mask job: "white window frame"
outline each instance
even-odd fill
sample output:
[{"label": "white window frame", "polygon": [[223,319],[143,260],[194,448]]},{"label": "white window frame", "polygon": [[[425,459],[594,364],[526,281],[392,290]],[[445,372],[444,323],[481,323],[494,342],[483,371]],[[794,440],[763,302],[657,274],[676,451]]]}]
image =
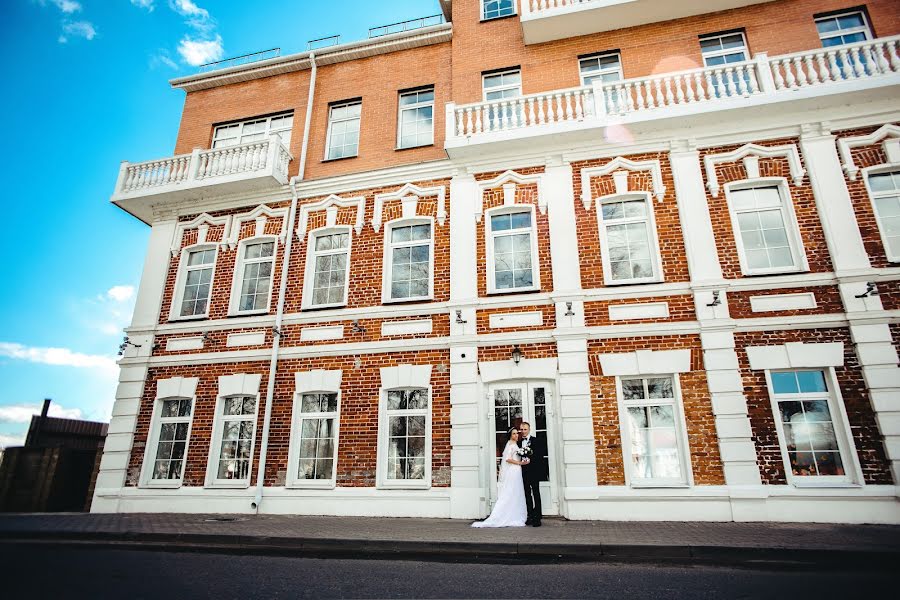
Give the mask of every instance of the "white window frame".
[{"label": "white window frame", "polygon": [[[354,100],[350,101],[338,102],[328,106],[328,125],[327,130],[324,161],[330,161],[358,157],[361,143],[361,138],[362,130],[361,126],[362,110],[362,100]],[[358,120],[357,150],[356,154],[330,158],[331,142],[333,125],[337,122],[351,121],[352,120]],[[348,107],[346,106],[359,105],[360,109],[360,116],[333,120],[332,111],[336,108]]]},{"label": "white window frame", "polygon": [[[426,386],[420,385],[401,386],[389,388],[379,387],[379,414],[377,460],[377,487],[391,489],[429,489],[432,485],[432,413],[434,400],[432,387],[430,384]],[[390,416],[416,416],[424,413],[426,419],[425,428],[425,471],[423,480],[399,480],[387,478],[388,438],[389,433],[388,422],[387,398],[390,391],[414,390],[423,389],[427,391],[428,397],[428,407],[424,412],[420,409],[391,411]]]},{"label": "white window frame", "polygon": [[[578,59],[579,75],[582,87],[592,85],[585,79],[597,77],[611,73],[616,73],[619,78],[615,81],[620,81],[624,79],[624,74],[621,57],[621,53],[617,51],[609,51],[583,56]],[[588,73],[583,72],[583,62],[614,56],[615,56],[618,64],[614,69],[609,67]]]},{"label": "white window frame", "polygon": [[480,21],[484,22],[507,17],[514,16],[518,14],[518,0],[512,0],[512,12],[508,14],[494,16],[492,17],[485,17],[485,2],[488,0],[480,0]]},{"label": "white window frame", "polygon": [[[615,379],[623,457],[625,469],[626,485],[635,488],[686,488],[694,485],[693,474],[680,381],[680,373],[671,373],[649,374],[642,373],[633,375],[618,375]],[[683,475],[681,479],[667,478],[654,478],[648,479],[636,477],[632,463],[631,450],[631,436],[627,408],[633,406],[646,406],[648,405],[669,405],[673,406],[679,460]],[[673,383],[673,399],[652,399],[648,397],[641,400],[624,400],[622,380],[645,380],[654,378],[670,378]]]},{"label": "white window frame", "polygon": [[[141,473],[141,487],[152,488],[175,489],[180,488],[183,483],[185,472],[187,468],[192,431],[193,420],[196,410],[197,400],[196,393],[193,397],[183,396],[167,396],[154,399],[147,443],[145,449]],[[179,423],[188,422],[188,428],[181,472],[181,477],[177,479],[153,479],[153,475],[162,423]],[[163,402],[172,400],[189,400],[191,404],[190,417],[169,417],[165,418],[161,417]]]},{"label": "white window frame", "polygon": [[[432,300],[434,296],[434,263],[435,219],[431,217],[419,216],[411,218],[402,218],[390,221],[385,224],[384,232],[382,302],[386,304],[393,303],[418,302]],[[429,249],[429,267],[428,292],[426,296],[399,298],[392,298],[391,288],[392,276],[392,249],[396,247],[407,247],[425,245],[421,240],[416,242],[391,242],[392,231],[396,228],[429,224],[431,235],[428,243]]]},{"label": "white window frame", "polygon": [[[864,33],[866,41],[873,39],[873,35],[870,23],[865,11],[861,10],[849,10],[813,18],[815,27],[816,25],[817,34],[821,42],[823,47],[837,47],[847,45],[843,43],[837,46],[825,46],[823,42],[827,39],[855,33]],[[859,14],[862,18],[864,26],[848,29],[839,29],[835,31],[824,34],[818,30],[818,22],[849,16],[855,14]]]},{"label": "white window frame", "polygon": [[[421,88],[398,92],[398,105],[397,134],[396,149],[401,150],[430,146],[434,145],[435,100],[434,97],[435,90],[434,86],[430,86]],[[431,130],[431,138],[429,143],[406,146],[402,146],[403,128],[403,114],[405,111],[428,107],[430,105],[432,109]],[[401,101],[404,96],[430,91],[433,96],[432,101],[420,102],[404,106]]]},{"label": "white window frame", "polygon": [[[217,243],[205,243],[186,246],[181,250],[177,274],[174,286],[169,314],[169,321],[192,320],[205,319],[209,317],[210,307],[214,293],[215,279],[219,250]],[[215,251],[214,259],[211,265],[212,273],[210,281],[210,293],[206,305],[206,311],[201,314],[181,316],[180,309],[183,300],[188,269],[187,260],[190,253],[211,249]]]},{"label": "white window frame", "polygon": [[[258,422],[260,398],[259,393],[234,393],[226,395],[220,395],[216,399],[212,433],[207,466],[205,487],[226,488],[248,488],[252,479],[254,469],[255,443],[259,433]],[[252,419],[253,425],[253,433],[250,450],[250,462],[247,479],[218,479],[218,465],[220,458],[224,422],[229,421],[247,421]],[[255,402],[255,411],[252,418],[248,415],[232,415],[226,416],[222,414],[225,400],[233,398],[253,398]]]},{"label": "white window frame", "polygon": [[[215,126],[211,143],[211,148],[217,148],[216,143],[218,141],[237,139],[234,144],[223,145],[218,148],[228,147],[245,143],[240,140],[244,136],[243,130],[246,125],[266,121],[266,125],[264,138],[268,138],[274,134],[279,134],[282,143],[285,147],[289,147],[291,134],[293,129],[293,111],[289,111],[265,117],[252,118],[237,122],[223,123],[219,125]],[[272,130],[272,120],[284,117],[292,116],[291,127]],[[234,136],[217,140],[216,137],[220,130],[234,126],[238,125],[237,134]],[[285,132],[289,133],[287,141],[280,135]]]},{"label": "white window frame", "polygon": [[[312,309],[343,307],[347,305],[348,300],[353,238],[353,231],[351,226],[336,226],[324,227],[313,230],[308,234],[306,263],[305,267],[303,293],[301,305],[301,309],[305,310]],[[347,262],[344,285],[344,298],[342,302],[317,304],[313,304],[313,293],[315,286],[315,267],[316,259],[319,254],[315,249],[316,238],[322,235],[347,234],[348,242],[346,250]],[[333,251],[320,251],[321,253],[334,255],[340,252]]]},{"label": "white window frame", "polygon": [[[610,286],[660,282],[664,281],[661,258],[652,197],[650,193],[644,192],[630,192],[625,194],[616,194],[598,198],[596,202],[596,208],[601,247],[601,256],[605,285]],[[650,254],[653,273],[650,277],[613,280],[610,258],[610,252],[606,232],[607,226],[627,224],[645,222],[647,227]],[[643,199],[647,208],[647,216],[643,218],[622,219],[607,224],[603,218],[602,205],[632,200]]]},{"label": "white window frame", "polygon": [[[736,48],[708,51],[704,51],[701,42],[713,39],[719,39],[730,36],[736,35],[740,35],[743,43],[741,50],[744,56],[744,60],[739,62],[745,62],[750,60],[750,53],[746,35],[744,30],[703,35],[699,36],[698,41],[704,65],[704,67],[711,67],[708,63],[708,59],[737,53],[738,49]],[[730,64],[738,64],[736,63],[727,63],[723,65],[715,65],[712,67],[724,67]]]},{"label": "white window frame", "polygon": [[[275,283],[275,274],[278,257],[279,242],[277,236],[259,236],[244,239],[239,242],[235,259],[235,265],[229,307],[229,315],[251,315],[266,314],[270,313],[273,290]],[[240,302],[244,271],[247,264],[267,262],[263,259],[252,259],[248,261],[244,257],[246,245],[265,243],[273,242],[273,254],[270,258],[272,265],[272,274],[265,309],[240,310]]]},{"label": "white window frame", "polygon": [[[513,89],[517,90],[518,93],[512,97],[518,97],[522,96],[522,83],[521,68],[512,68],[504,70],[482,74],[482,83],[483,101],[488,102],[497,102],[500,100],[488,100],[486,96],[488,92],[503,91]],[[486,79],[492,77],[505,75],[515,73],[519,74],[519,82],[516,84],[509,84],[490,88],[490,91],[485,85]]]},{"label": "white window frame", "polygon": [[862,169],[862,174],[875,218],[885,255],[888,261],[893,263],[900,262],[900,254],[892,255],[888,239],[880,218],[876,204],[876,199],[881,197],[900,196],[900,188],[893,193],[889,192],[876,192],[872,190],[869,180],[870,176],[892,172],[896,172],[900,173],[900,163],[890,163],[892,164],[879,165]]},{"label": "white window frame", "polygon": [[[486,210],[484,218],[485,226],[485,242],[487,285],[487,294],[501,294],[537,291],[541,290],[540,273],[540,263],[538,251],[537,230],[537,214],[534,205],[526,204],[518,204],[509,206],[499,206]],[[517,213],[522,212],[531,212],[531,226],[530,230],[532,259],[532,286],[526,287],[520,287],[497,289],[496,284],[494,254],[494,236],[491,219],[494,216]],[[497,235],[503,236],[523,233],[523,229],[505,230]]]},{"label": "white window frame", "polygon": [[[303,488],[332,489],[336,487],[340,434],[340,423],[342,396],[340,389],[305,389],[294,393],[292,412],[291,432],[286,482],[286,487],[293,488]],[[301,441],[302,423],[304,419],[322,419],[324,418],[333,418],[335,423],[334,428],[334,451],[332,471],[332,476],[331,480],[319,479],[306,479],[297,477],[300,463],[299,453]],[[302,396],[307,395],[317,395],[320,394],[336,394],[337,407],[335,412],[318,412],[302,413]]]},{"label": "white window frame", "polygon": [[[746,275],[763,275],[804,272],[809,270],[808,262],[788,183],[785,178],[771,177],[735,181],[728,183],[724,187],[733,233],[742,273]],[[787,267],[778,267],[762,269],[754,269],[749,267],[736,212],[733,208],[731,194],[735,191],[763,187],[777,187],[781,202],[782,217],[795,266]]]},{"label": "white window frame", "polygon": [[[797,487],[858,487],[862,481],[862,474],[858,454],[843,399],[834,367],[812,368],[765,369],[767,389],[775,422],[784,470],[788,484]],[[803,394],[775,394],[771,374],[775,372],[796,372],[798,371],[820,371],[824,373],[826,384],[830,390],[826,393],[828,397],[828,404],[841,458],[845,472],[845,476],[795,476],[791,468],[779,405],[779,400],[787,401],[801,399],[821,399],[822,394],[807,393]]]}]

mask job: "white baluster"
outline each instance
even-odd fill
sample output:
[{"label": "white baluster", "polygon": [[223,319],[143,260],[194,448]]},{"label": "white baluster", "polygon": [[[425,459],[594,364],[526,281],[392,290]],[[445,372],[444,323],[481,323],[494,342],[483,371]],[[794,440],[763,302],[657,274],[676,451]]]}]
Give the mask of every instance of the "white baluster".
[{"label": "white baluster", "polygon": [[886,55],[887,49],[886,44],[882,42],[875,46],[874,51],[875,59],[878,65],[880,72],[886,74],[891,72],[891,67],[887,60]]},{"label": "white baluster", "polygon": [[792,64],[790,59],[785,59],[781,61],[782,66],[783,66],[786,78],[786,86],[788,89],[792,89],[796,87],[796,79],[793,70]]},{"label": "white baluster", "polygon": [[727,67],[725,70],[725,83],[727,90],[727,96],[730,97],[736,96],[738,92],[735,83],[735,72],[733,67]]},{"label": "white baluster", "polygon": [[480,134],[484,131],[483,126],[483,107],[478,107],[474,109],[475,124],[474,122],[474,134]]},{"label": "white baluster", "polygon": [[562,95],[558,93],[555,96],[555,105],[556,121],[559,122],[564,120],[564,110],[562,100]]},{"label": "white baluster", "polygon": [[839,65],[836,51],[826,51],[826,57],[828,64],[828,69],[830,77],[833,81],[839,81],[843,79],[840,65]]},{"label": "white baluster", "polygon": [[801,57],[793,57],[793,63],[795,68],[797,80],[800,87],[805,87],[807,84],[807,79],[806,74],[803,67],[803,61]]},{"label": "white baluster", "polygon": [[703,70],[703,75],[705,79],[706,86],[704,94],[704,98],[714,99],[717,95],[714,83],[712,76],[712,72],[708,69]]},{"label": "white baluster", "polygon": [[642,110],[646,108],[646,102],[642,91],[643,87],[642,82],[638,82],[634,84],[635,96],[635,103],[637,110]]},{"label": "white baluster", "polygon": [[808,54],[804,57],[805,67],[809,83],[813,85],[819,83],[818,74],[814,63],[815,55],[811,54]]},{"label": "white baluster", "polygon": [[898,46],[900,43],[898,40],[889,40],[886,45],[891,68],[895,72],[900,70],[900,56],[898,56]]},{"label": "white baluster", "polygon": [[816,68],[820,81],[826,83],[831,80],[831,76],[824,52],[817,52],[815,56],[816,62]]},{"label": "white baluster", "polygon": [[665,107],[666,105],[664,94],[662,89],[661,80],[660,78],[656,78],[652,81],[655,89],[655,94],[656,106],[660,108]]},{"label": "white baluster", "polygon": [[579,90],[574,95],[574,104],[575,118],[580,121],[584,118],[584,113],[582,104],[583,92]]},{"label": "white baluster", "polygon": [[846,49],[842,48],[838,50],[838,55],[840,58],[842,79],[849,79],[854,77],[854,74],[850,64],[851,60]]},{"label": "white baluster", "polygon": [[665,94],[666,106],[671,106],[674,102],[674,97],[672,89],[672,77],[664,77],[665,90]]},{"label": "white baluster", "polygon": [[[643,80],[644,96],[646,99],[646,104],[648,109],[652,109],[656,108],[656,104],[654,98],[652,85],[650,80]],[[641,86],[640,82],[638,85]]]},{"label": "white baluster", "polygon": [[528,98],[528,111],[526,120],[528,125],[532,126],[537,124],[535,110],[534,111],[535,98]]},{"label": "white baluster", "polygon": [[565,94],[565,113],[567,121],[571,121],[573,118],[572,93],[567,91]]}]

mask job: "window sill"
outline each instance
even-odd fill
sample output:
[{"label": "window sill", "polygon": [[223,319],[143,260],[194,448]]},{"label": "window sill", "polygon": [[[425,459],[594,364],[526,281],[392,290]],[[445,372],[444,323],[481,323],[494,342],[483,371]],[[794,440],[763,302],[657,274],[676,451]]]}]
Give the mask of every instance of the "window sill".
[{"label": "window sill", "polygon": [[633,483],[629,486],[633,489],[691,489],[690,485],[682,482],[678,483],[666,483],[662,482],[658,483],[650,482],[645,483]]},{"label": "window sill", "polygon": [[270,311],[267,309],[262,309],[260,310],[251,311],[235,312],[230,313],[226,316],[229,318],[235,318],[253,316],[268,315]]},{"label": "window sill", "polygon": [[397,482],[382,482],[377,485],[376,489],[396,490],[413,489],[419,490],[432,488],[430,482],[426,480],[422,482],[411,481]]},{"label": "window sill", "polygon": [[863,486],[859,484],[851,482],[842,482],[836,481],[832,482],[824,481],[811,481],[807,482],[794,480],[791,484],[794,487],[800,489],[821,489],[825,488],[846,489],[861,489]]},{"label": "window sill", "polygon": [[167,490],[178,489],[182,487],[182,482],[178,481],[177,483],[144,483],[139,486],[140,489],[160,489]]},{"label": "window sill", "polygon": [[342,303],[326,304],[320,305],[316,305],[302,306],[300,311],[313,311],[329,309],[340,308],[346,308],[347,304],[344,302]]},{"label": "window sill", "polygon": [[760,272],[758,271],[751,272],[742,269],[742,275],[748,277],[760,277],[771,276],[786,275],[808,273],[810,269],[800,268],[794,268],[790,269],[765,271]]},{"label": "window sill", "polygon": [[203,315],[179,316],[171,316],[168,318],[168,322],[177,322],[198,321],[209,320],[209,314],[205,314]]},{"label": "window sill", "polygon": [[609,287],[620,286],[627,286],[644,285],[664,283],[666,281],[661,278],[647,278],[649,279],[633,280],[608,280],[604,279],[604,285]]},{"label": "window sill", "polygon": [[479,22],[481,23],[485,23],[503,20],[512,18],[520,16],[516,12],[509,14],[495,17],[487,18],[481,18]]},{"label": "window sill", "polygon": [[395,152],[400,152],[424,148],[434,147],[436,145],[432,142],[433,143],[406,147],[395,147]]},{"label": "window sill", "polygon": [[491,289],[487,291],[487,295],[491,296],[496,295],[505,295],[525,293],[537,293],[541,292],[540,288],[536,287],[531,287],[529,288],[521,288],[505,289],[499,290]]},{"label": "window sill", "polygon": [[353,159],[359,157],[358,153],[357,155],[340,157],[338,158],[326,158],[321,161],[323,163],[329,163],[347,160]]},{"label": "window sill", "polygon": [[320,483],[316,482],[313,480],[300,480],[286,484],[286,489],[326,489],[330,490],[336,487],[335,481],[331,480],[324,481]]},{"label": "window sill", "polygon": [[382,304],[400,304],[407,303],[411,304],[414,303],[429,302],[434,300],[433,296],[425,296],[427,297],[407,298],[392,299],[386,298],[382,298]]},{"label": "window sill", "polygon": [[249,489],[249,480],[242,480],[240,481],[227,481],[215,482],[204,485],[204,489]]}]

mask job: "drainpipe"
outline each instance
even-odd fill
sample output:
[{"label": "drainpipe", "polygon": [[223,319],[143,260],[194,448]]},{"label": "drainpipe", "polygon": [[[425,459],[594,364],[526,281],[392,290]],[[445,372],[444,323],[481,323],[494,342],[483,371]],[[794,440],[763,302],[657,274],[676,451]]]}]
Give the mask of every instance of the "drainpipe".
[{"label": "drainpipe", "polygon": [[286,238],[273,335],[273,343],[267,385],[262,440],[254,500],[251,504],[251,509],[258,515],[262,500],[274,390],[277,367],[289,267],[295,226],[298,197],[296,183],[304,177],[312,108],[316,79],[316,70],[315,55],[310,53],[311,74],[298,176],[291,179],[292,200],[288,218]]}]

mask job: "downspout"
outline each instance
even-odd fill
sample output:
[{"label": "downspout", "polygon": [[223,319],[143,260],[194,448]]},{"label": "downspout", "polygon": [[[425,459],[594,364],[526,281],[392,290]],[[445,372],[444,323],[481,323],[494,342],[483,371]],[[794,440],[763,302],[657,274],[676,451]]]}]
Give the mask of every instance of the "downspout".
[{"label": "downspout", "polygon": [[292,244],[295,234],[295,227],[298,198],[296,184],[304,175],[309,136],[309,131],[316,78],[316,66],[314,54],[310,54],[311,76],[298,176],[292,178],[290,182],[292,197],[287,226],[286,237],[273,334],[273,340],[267,384],[262,440],[254,500],[251,504],[251,509],[258,515],[262,499],[266,466],[272,408],[281,335]]}]

